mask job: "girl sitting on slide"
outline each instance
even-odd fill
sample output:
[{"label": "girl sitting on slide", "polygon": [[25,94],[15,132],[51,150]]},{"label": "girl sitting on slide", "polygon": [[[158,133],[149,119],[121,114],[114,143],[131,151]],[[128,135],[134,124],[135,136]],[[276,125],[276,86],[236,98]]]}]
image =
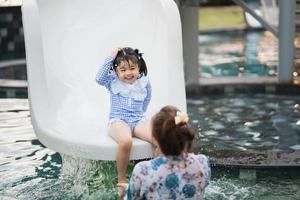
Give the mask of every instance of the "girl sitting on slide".
[{"label": "girl sitting on slide", "polygon": [[106,87],[110,94],[111,104],[109,119],[108,133],[118,144],[117,156],[116,159],[118,175],[118,196],[123,197],[128,185],[126,178],[126,172],[129,160],[130,153],[132,145],[132,137],[134,136],[146,141],[153,143],[149,121],[145,121],[144,114],[149,104],[151,97],[151,85],[147,77],[147,67],[141,53],[136,49],[127,47],[125,48],[119,48],[112,50],[111,56],[107,57],[104,63],[100,68],[96,76],[96,81],[101,85]]}]

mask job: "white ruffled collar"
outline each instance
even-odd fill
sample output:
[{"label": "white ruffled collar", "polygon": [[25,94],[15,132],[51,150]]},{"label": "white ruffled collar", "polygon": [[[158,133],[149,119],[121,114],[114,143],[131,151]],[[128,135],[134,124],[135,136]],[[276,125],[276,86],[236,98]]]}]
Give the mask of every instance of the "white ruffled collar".
[{"label": "white ruffled collar", "polygon": [[125,97],[133,98],[133,99],[142,101],[143,100],[144,100],[147,95],[146,85],[147,85],[149,80],[148,79],[147,77],[143,76],[135,81],[134,83],[130,84],[120,81],[116,76],[116,79],[112,81],[111,86],[112,93],[116,94],[120,93],[119,94]]}]

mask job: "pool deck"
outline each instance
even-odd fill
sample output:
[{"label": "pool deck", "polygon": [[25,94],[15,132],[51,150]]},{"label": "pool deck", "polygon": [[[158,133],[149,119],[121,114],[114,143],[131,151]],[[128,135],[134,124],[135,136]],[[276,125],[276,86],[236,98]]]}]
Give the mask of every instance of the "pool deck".
[{"label": "pool deck", "polygon": [[199,79],[199,83],[186,85],[186,93],[188,97],[191,97],[208,94],[213,95],[237,93],[264,93],[283,94],[287,94],[300,95],[300,85],[291,83],[279,83],[277,77],[216,77],[214,78],[205,78]]},{"label": "pool deck", "polygon": [[252,85],[259,84],[277,84],[278,82],[278,78],[274,77],[213,77],[211,78],[200,78],[199,80],[199,84],[200,86],[213,85],[222,85],[226,84],[226,85],[245,84],[254,84]]}]

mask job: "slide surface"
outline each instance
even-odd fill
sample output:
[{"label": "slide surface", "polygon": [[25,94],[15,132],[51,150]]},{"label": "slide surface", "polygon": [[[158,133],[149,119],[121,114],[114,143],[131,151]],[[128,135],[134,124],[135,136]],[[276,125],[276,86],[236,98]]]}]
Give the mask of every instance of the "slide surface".
[{"label": "slide surface", "polygon": [[[152,98],[146,114],[150,117],[163,106],[171,104],[186,112],[186,102],[184,82],[181,27],[179,13],[174,0],[47,0],[24,0],[22,10],[26,52],[26,58],[28,78],[30,107],[33,127],[38,138],[45,146],[61,153],[90,159],[103,160],[115,160],[117,149],[117,144],[107,133],[108,116],[110,107],[109,94],[104,87],[97,84],[95,78],[98,68],[114,47],[128,47],[138,48],[143,53],[148,69],[148,76],[152,85]],[[151,144],[135,138],[130,159],[140,159],[152,157],[153,151]]]}]

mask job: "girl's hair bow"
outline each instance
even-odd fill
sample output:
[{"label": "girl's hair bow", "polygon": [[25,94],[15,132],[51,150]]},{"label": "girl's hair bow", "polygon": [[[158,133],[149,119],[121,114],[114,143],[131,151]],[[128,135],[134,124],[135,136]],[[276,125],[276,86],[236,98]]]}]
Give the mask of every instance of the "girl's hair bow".
[{"label": "girl's hair bow", "polygon": [[174,116],[175,122],[176,126],[177,125],[181,123],[187,123],[189,119],[187,114],[177,111],[175,118]]}]

